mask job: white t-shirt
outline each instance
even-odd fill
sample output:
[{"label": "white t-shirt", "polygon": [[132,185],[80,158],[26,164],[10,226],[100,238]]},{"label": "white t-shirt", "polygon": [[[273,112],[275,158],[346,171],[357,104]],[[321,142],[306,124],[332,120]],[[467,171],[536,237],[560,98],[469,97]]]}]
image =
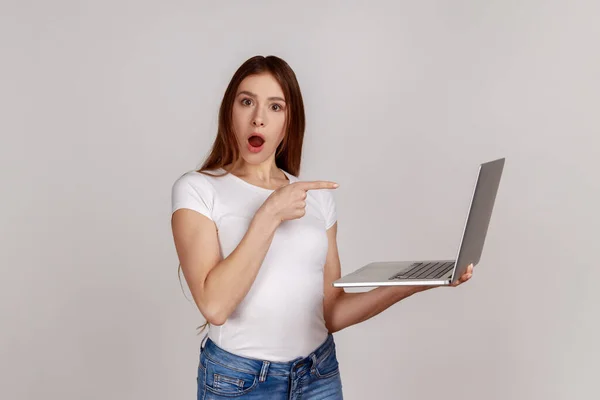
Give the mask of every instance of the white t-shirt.
[{"label": "white t-shirt", "polygon": [[[298,219],[284,221],[276,230],[273,240],[250,291],[222,326],[210,326],[208,336],[220,347],[230,352],[241,356],[278,362],[307,356],[325,340],[328,334],[323,315],[323,272],[328,246],[326,231],[336,222],[337,216],[332,190],[308,190],[306,201],[306,214]],[[208,176],[195,171],[188,171],[176,180],[172,188],[172,213],[181,208],[192,209],[210,218],[216,225],[223,258],[227,257],[237,246],[245,234],[255,213],[273,191],[253,185],[232,174],[221,177]],[[282,170],[293,184],[299,178]],[[221,168],[214,173],[225,172]]]}]

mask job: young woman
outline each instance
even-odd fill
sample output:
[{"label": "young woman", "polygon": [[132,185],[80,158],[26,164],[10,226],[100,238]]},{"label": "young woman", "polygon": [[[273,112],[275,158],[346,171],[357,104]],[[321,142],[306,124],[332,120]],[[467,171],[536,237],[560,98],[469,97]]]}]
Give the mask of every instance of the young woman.
[{"label": "young woman", "polygon": [[[186,172],[175,181],[172,190],[172,231],[181,269],[199,310],[206,319],[209,329],[205,342],[201,345],[197,379],[197,399],[229,399],[236,396],[251,399],[342,399],[342,386],[332,333],[375,316],[395,303],[429,287],[382,287],[363,293],[348,293],[331,285],[341,274],[336,238],[337,216],[332,191],[339,185],[329,181],[299,181],[305,118],[302,96],[295,74],[286,62],[280,58],[256,56],[246,61],[235,73],[225,92],[219,112],[218,132],[210,154],[200,170]],[[455,286],[470,279],[473,270],[471,265]]]}]

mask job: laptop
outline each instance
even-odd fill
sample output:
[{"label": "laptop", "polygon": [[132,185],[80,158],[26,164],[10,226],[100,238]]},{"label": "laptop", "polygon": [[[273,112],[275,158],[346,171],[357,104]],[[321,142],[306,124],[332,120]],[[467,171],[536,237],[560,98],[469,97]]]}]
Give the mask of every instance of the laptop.
[{"label": "laptop", "polygon": [[505,158],[500,158],[479,165],[475,186],[470,200],[470,204],[455,260],[442,260],[390,261],[373,262],[333,282],[333,287],[368,287],[410,285],[450,285],[460,278],[470,264],[477,265],[480,260],[499,185],[505,162]]}]

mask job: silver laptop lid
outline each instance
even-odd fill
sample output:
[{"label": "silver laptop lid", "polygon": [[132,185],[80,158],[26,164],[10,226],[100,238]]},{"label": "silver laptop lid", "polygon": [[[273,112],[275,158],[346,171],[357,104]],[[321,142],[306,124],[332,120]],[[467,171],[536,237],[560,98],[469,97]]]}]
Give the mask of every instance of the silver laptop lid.
[{"label": "silver laptop lid", "polygon": [[457,261],[452,278],[452,282],[463,274],[469,264],[477,265],[480,260],[501,177],[505,161],[505,157],[496,160],[484,163],[480,165],[479,170],[461,240],[458,251]]}]

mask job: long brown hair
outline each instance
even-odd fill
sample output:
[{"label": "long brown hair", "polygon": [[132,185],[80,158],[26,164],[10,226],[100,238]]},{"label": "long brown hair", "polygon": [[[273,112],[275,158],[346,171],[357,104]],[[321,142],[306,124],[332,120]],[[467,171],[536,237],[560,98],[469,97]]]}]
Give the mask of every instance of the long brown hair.
[{"label": "long brown hair", "polygon": [[[243,63],[234,74],[224,94],[219,111],[217,134],[210,153],[198,172],[221,168],[225,169],[229,173],[241,160],[238,144],[233,130],[232,111],[238,88],[241,83],[247,76],[265,73],[271,74],[281,86],[287,106],[287,112],[284,138],[277,149],[275,162],[277,166],[293,175],[298,176],[300,172],[303,140],[305,128],[305,111],[301,91],[295,73],[283,59],[272,55],[267,57],[261,56],[254,56]],[[231,164],[232,168],[228,169],[222,167]]]},{"label": "long brown hair", "polygon": [[[276,79],[282,89],[287,107],[287,111],[284,138],[276,151],[275,161],[276,166],[295,176],[299,175],[301,167],[302,148],[305,128],[305,113],[303,100],[300,88],[295,74],[287,62],[276,56],[271,55],[266,57],[262,56],[254,56],[245,61],[235,72],[224,93],[219,110],[217,134],[209,155],[198,171],[202,173],[211,170],[221,168],[226,171],[224,176],[234,170],[242,160],[233,127],[232,111],[237,91],[243,79],[251,75],[269,73]],[[183,291],[181,280],[181,264],[179,264],[178,273],[180,285]],[[206,323],[198,327],[199,333],[210,323]]]}]

